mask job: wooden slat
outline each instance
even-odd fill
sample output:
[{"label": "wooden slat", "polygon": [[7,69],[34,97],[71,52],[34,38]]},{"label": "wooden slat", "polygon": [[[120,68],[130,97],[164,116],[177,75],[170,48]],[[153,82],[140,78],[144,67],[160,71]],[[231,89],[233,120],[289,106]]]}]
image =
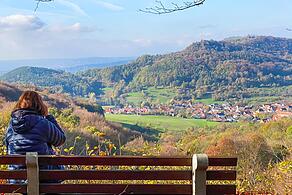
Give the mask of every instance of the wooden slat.
[{"label": "wooden slat", "polygon": [[[41,180],[55,179],[66,180],[192,180],[192,175],[191,171],[107,171],[97,170],[99,171],[89,170],[85,171],[79,170],[78,171],[74,170],[70,170],[62,171],[58,170],[52,171],[45,171],[40,171],[40,176]],[[207,180],[236,180],[236,171],[207,171]]]},{"label": "wooden slat", "polygon": [[[100,185],[96,184],[83,184],[79,185],[69,184],[41,184],[40,188],[40,192],[43,193],[91,193],[114,194],[124,194],[122,195],[129,194],[157,194],[155,195],[162,194],[174,194],[178,195],[187,194],[191,194],[192,190],[192,186],[190,185],[138,185],[110,184],[104,184]],[[125,190],[125,193],[121,193],[124,192]]]},{"label": "wooden slat", "polygon": [[192,164],[192,159],[190,158],[166,158],[160,157],[162,158],[156,157],[124,157],[126,156],[120,157],[90,157],[72,156],[68,157],[58,156],[53,157],[51,156],[39,156],[39,164],[44,165],[50,164],[51,165],[93,165],[116,166],[191,166]]},{"label": "wooden slat", "polygon": [[236,180],[236,171],[226,171],[222,170],[218,171],[213,171],[209,170],[208,172],[207,170],[207,180]]},{"label": "wooden slat", "polygon": [[[174,158],[152,157],[136,157],[130,156],[124,157],[126,156],[120,157],[82,157],[78,156],[66,157],[52,157],[46,156],[48,157],[40,157],[40,164],[46,164],[61,165],[59,164],[68,165],[111,165],[116,166],[120,165],[129,166],[192,166],[192,158]],[[237,158],[217,158],[209,157],[209,166],[237,166]]]},{"label": "wooden slat", "polygon": [[[192,166],[192,158],[166,158],[160,157],[162,158],[156,157],[134,157],[130,156],[126,157],[90,157],[70,156],[72,157],[64,156],[39,156],[40,160],[39,160],[41,164],[47,164],[58,165],[62,164],[67,165],[113,165],[117,166],[119,165],[132,166],[130,165],[137,166],[148,166],[146,165],[153,166]],[[219,158],[209,157],[209,166],[237,166],[237,158]],[[21,155],[12,155],[10,156],[0,156],[0,164],[4,165],[9,164],[21,165],[25,165],[25,156]]]},{"label": "wooden slat", "polygon": [[8,156],[0,156],[0,165],[25,165],[25,156],[21,155],[12,155]]},{"label": "wooden slat", "polygon": [[237,158],[217,158],[209,157],[209,166],[237,166]]},{"label": "wooden slat", "polygon": [[55,180],[53,179],[59,180],[57,179],[66,180],[190,180],[192,179],[192,175],[191,171],[76,171],[70,170],[72,171],[40,171],[40,176],[41,180],[46,180],[50,179]]},{"label": "wooden slat", "polygon": [[[112,184],[114,185],[108,184],[81,184],[77,185],[71,184],[41,184],[40,189],[41,193],[101,193],[118,194],[126,189],[127,195],[134,191],[134,194],[167,194],[165,193],[172,194],[191,194],[192,190],[192,185],[126,185]],[[236,194],[236,185],[207,185],[207,195],[217,195]],[[0,187],[0,193],[10,193],[14,192],[25,193],[26,191],[26,185],[20,185],[2,184]]]},{"label": "wooden slat", "polygon": [[235,195],[236,193],[236,186],[234,185],[207,185],[207,195]]},{"label": "wooden slat", "polygon": [[24,170],[20,170],[22,171],[0,171],[0,179],[26,179],[27,175],[27,172]]},{"label": "wooden slat", "polygon": [[16,193],[26,193],[26,185],[22,185],[6,184],[0,184],[0,193],[11,193],[15,192]]}]

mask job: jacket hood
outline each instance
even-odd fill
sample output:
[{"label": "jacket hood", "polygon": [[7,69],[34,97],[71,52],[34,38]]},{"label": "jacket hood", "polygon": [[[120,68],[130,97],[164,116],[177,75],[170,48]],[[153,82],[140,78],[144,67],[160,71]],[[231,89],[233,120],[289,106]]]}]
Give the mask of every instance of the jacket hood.
[{"label": "jacket hood", "polygon": [[13,112],[12,111],[11,120],[11,124],[14,131],[18,133],[23,133],[27,132],[33,128],[39,121],[43,119],[43,116],[36,112],[31,110],[27,110],[21,109]]}]

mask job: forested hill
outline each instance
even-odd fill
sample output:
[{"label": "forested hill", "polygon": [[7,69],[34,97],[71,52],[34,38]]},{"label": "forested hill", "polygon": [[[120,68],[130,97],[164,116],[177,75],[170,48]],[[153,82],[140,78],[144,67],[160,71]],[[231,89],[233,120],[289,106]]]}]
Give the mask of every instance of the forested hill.
[{"label": "forested hill", "polygon": [[20,83],[25,84],[34,85],[38,87],[49,87],[56,92],[63,92],[68,93],[72,95],[88,95],[88,93],[93,92],[98,93],[98,91],[101,87],[101,83],[96,81],[90,81],[73,74],[63,71],[59,71],[51,69],[35,67],[21,67],[12,71],[1,76],[0,77],[1,80],[11,83]]},{"label": "forested hill", "polygon": [[245,90],[251,88],[280,87],[292,85],[292,39],[260,36],[261,37],[249,36],[238,38],[231,38],[220,41],[209,40],[194,43],[182,51],[164,55],[145,55],[138,58],[134,61],[125,65],[112,67],[101,69],[92,69],[74,74],[66,72],[43,68],[27,67],[22,67],[14,70],[0,77],[0,79],[10,83],[13,82],[31,84],[42,87],[53,87],[55,92],[65,92],[74,95],[87,95],[92,92],[98,95],[102,87],[114,87],[114,97],[118,97],[125,92],[134,91],[153,86],[159,86],[178,87],[186,90],[180,94],[190,93],[195,94],[195,98],[211,93],[215,99],[225,99],[231,97],[241,98],[244,93],[251,94]]},{"label": "forested hill", "polygon": [[133,90],[151,86],[180,86],[184,88],[190,88],[203,93],[207,92],[212,92],[229,88],[269,87],[292,85],[292,39],[270,37],[260,36],[261,37],[247,36],[249,37],[232,38],[221,41],[203,41],[194,43],[182,51],[165,55],[146,55],[139,58],[135,61],[126,65],[102,69],[91,70],[80,73],[79,76],[93,78],[103,81],[107,85],[112,85],[119,82],[123,85],[127,86],[127,90]]}]

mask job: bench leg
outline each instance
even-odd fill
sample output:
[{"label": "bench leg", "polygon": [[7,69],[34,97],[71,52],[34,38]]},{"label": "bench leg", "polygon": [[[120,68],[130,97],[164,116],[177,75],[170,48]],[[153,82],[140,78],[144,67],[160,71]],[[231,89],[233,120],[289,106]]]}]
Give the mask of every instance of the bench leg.
[{"label": "bench leg", "polygon": [[26,158],[27,176],[27,191],[28,195],[39,195],[39,173],[38,158],[38,154],[33,152],[28,152],[30,153],[26,153]]},{"label": "bench leg", "polygon": [[195,154],[192,159],[192,164],[193,182],[192,184],[193,188],[193,195],[206,195],[206,171],[208,167],[208,156],[205,154]]}]

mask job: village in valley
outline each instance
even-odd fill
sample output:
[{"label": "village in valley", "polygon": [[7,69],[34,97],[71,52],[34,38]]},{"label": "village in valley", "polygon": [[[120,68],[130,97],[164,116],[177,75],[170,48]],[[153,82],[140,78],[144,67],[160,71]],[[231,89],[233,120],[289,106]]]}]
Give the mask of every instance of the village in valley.
[{"label": "village in valley", "polygon": [[206,119],[210,121],[219,122],[236,122],[240,121],[259,122],[267,122],[273,120],[277,120],[283,117],[292,117],[292,103],[286,102],[269,103],[260,105],[232,105],[228,103],[218,104],[216,103],[207,105],[201,102],[192,103],[191,101],[185,101],[173,100],[170,104],[166,105],[161,104],[155,105],[143,105],[140,107],[136,107],[131,105],[122,107],[112,107],[105,109],[105,113],[112,114],[140,115],[159,115],[177,117],[200,119]]}]

